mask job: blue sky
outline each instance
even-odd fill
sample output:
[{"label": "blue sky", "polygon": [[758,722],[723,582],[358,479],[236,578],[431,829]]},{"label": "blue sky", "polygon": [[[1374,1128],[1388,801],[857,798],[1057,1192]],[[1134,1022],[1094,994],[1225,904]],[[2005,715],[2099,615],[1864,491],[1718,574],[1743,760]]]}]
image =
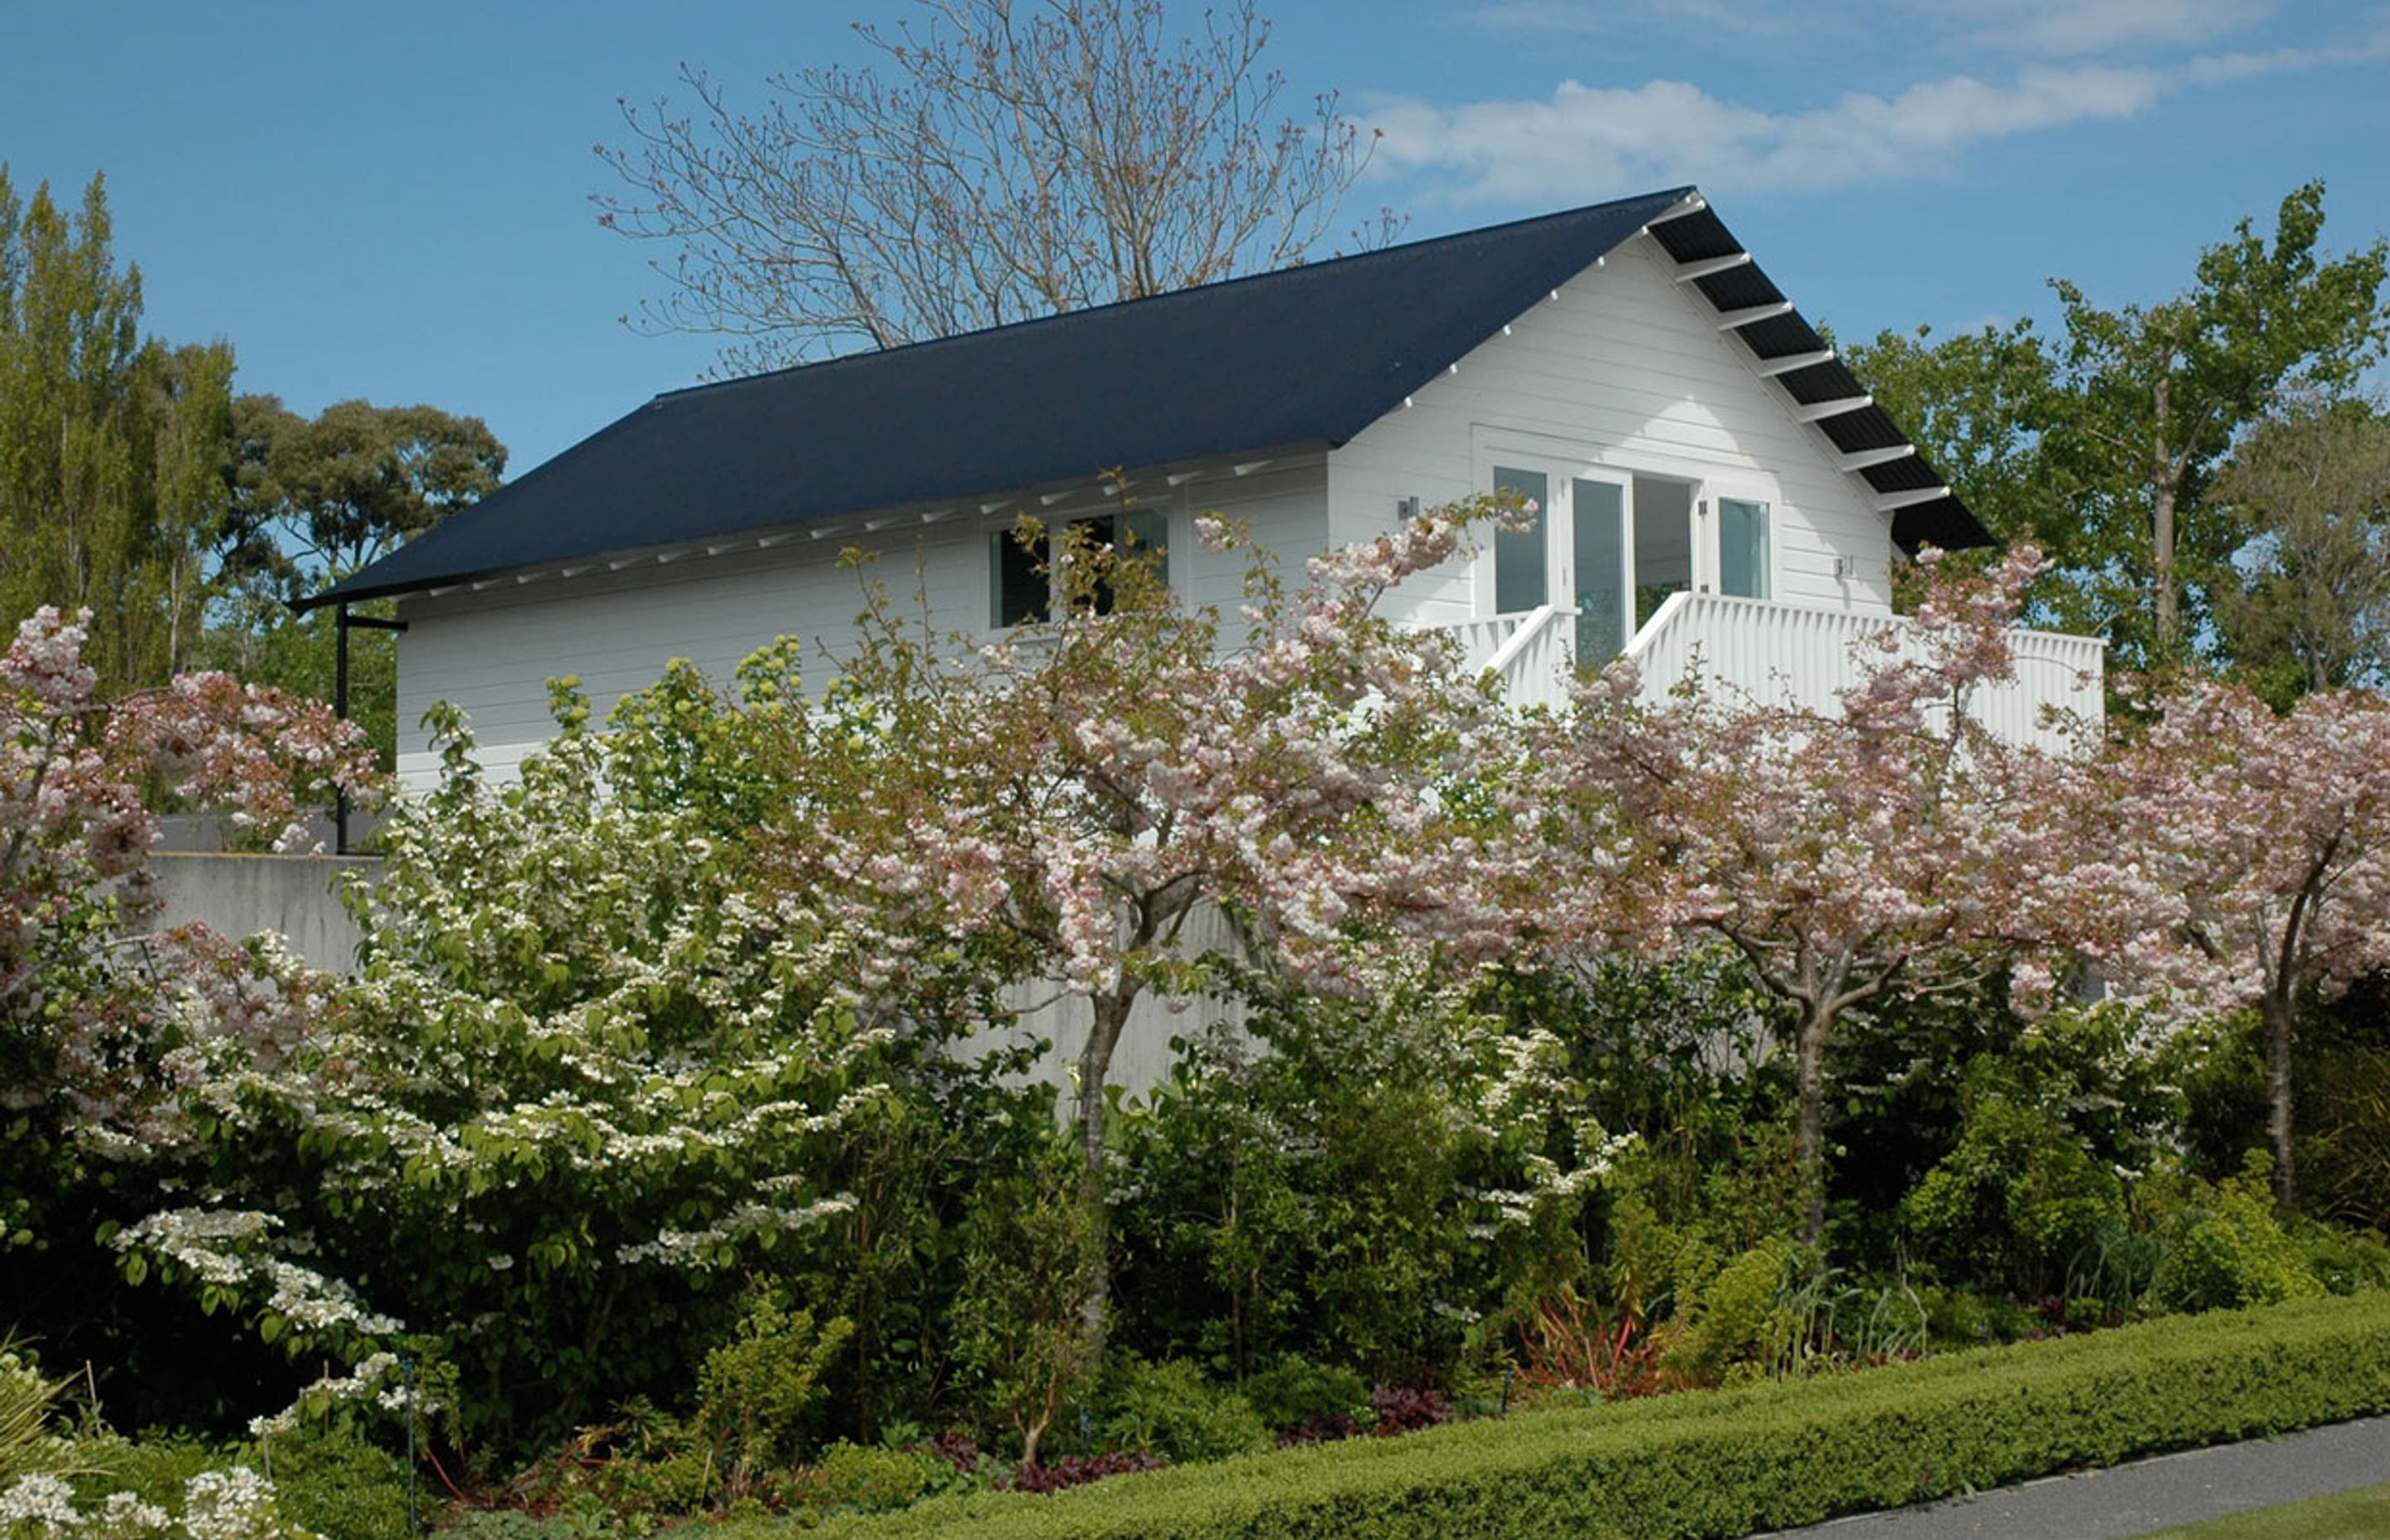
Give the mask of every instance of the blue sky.
[{"label": "blue sky", "polygon": [[[1268,55],[1298,98],[1332,86],[1360,122],[1385,130],[1361,205],[1401,208],[1419,237],[1691,180],[1810,314],[1852,336],[1929,322],[1941,330],[2049,310],[2044,278],[2069,276],[2102,302],[2162,299],[2187,284],[2195,252],[2309,177],[2330,183],[2328,242],[2345,250],[2390,228],[2390,9],[2323,0],[1279,0]],[[347,396],[482,415],[513,450],[518,473],[708,366],[714,341],[634,334],[617,319],[656,290],[646,249],[598,227],[588,197],[613,185],[592,147],[625,140],[616,101],[674,96],[684,61],[753,104],[772,71],[862,57],[846,23],[904,16],[907,0],[534,5],[86,4],[17,7],[0,59],[0,156],[21,191],[45,179],[70,196],[105,171],[122,255],[142,265],[151,329],[175,341],[224,336],[238,349],[240,389],[275,391],[306,411]]]}]

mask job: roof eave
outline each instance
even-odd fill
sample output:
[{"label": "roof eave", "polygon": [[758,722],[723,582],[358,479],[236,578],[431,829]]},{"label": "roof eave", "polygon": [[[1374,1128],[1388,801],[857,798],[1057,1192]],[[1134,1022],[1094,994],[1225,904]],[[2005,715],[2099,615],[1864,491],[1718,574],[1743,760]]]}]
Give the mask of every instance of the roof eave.
[{"label": "roof eave", "polygon": [[[614,571],[811,541],[873,534],[911,523],[931,524],[959,514],[984,517],[1014,506],[1023,514],[1097,495],[1114,479],[1110,471],[1095,470],[1083,476],[1047,480],[1009,489],[978,489],[954,495],[722,533],[717,535],[607,549],[555,559],[499,566],[385,584],[358,585],[352,579],[289,604],[294,612],[379,598],[441,594],[462,588],[487,589],[512,583],[518,585],[598,570]],[[1343,439],[1308,439],[1137,468],[1119,479],[1134,489],[1140,481],[1165,481],[1175,487],[1185,480],[1216,474],[1226,479],[1253,474],[1275,461],[1324,453],[1342,446]]]}]

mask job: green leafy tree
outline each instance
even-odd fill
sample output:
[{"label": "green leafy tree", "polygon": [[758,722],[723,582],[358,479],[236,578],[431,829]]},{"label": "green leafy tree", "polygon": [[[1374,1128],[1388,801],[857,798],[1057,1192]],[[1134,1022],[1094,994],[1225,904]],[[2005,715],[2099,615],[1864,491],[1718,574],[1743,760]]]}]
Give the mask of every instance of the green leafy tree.
[{"label": "green leafy tree", "polygon": [[59,207],[45,183],[20,200],[0,165],[0,622],[12,626],[46,604],[92,611],[87,655],[107,691],[160,684],[189,661],[207,603],[204,556],[225,505],[224,447],[228,420],[233,353],[224,342],[176,348],[140,335],[142,295],[138,267],[116,265],[104,180],[95,175],[77,212]]},{"label": "green leafy tree", "polygon": [[2236,584],[2230,560],[2249,536],[2246,525],[2210,494],[2237,441],[2288,391],[2345,391],[2381,354],[2390,321],[2379,300],[2390,250],[2382,240],[2337,259],[2322,251],[2324,186],[2309,182],[2282,200],[2270,241],[2241,221],[2231,238],[2201,252],[2192,287],[2162,303],[2100,308],[2072,281],[2051,280],[2062,307],[2060,333],[2046,342],[2028,321],[1943,340],[1887,333],[1852,352],[1853,366],[2003,538],[2031,538],[2051,552],[2056,569],[2037,596],[2054,622],[2110,635],[2127,662],[2180,665],[2217,648],[2216,596]]},{"label": "green leafy tree", "polygon": [[2216,481],[2214,497],[2251,536],[2235,560],[2242,581],[2219,588],[2216,616],[2237,671],[2279,707],[2298,695],[2351,685],[2379,686],[2390,677],[2390,421],[2369,401],[2312,399],[2295,402],[2252,430]]},{"label": "green leafy tree", "polygon": [[294,597],[299,586],[341,579],[497,489],[507,463],[507,450],[479,417],[456,416],[429,404],[379,407],[360,399],[336,402],[310,419],[289,410],[274,395],[249,394],[233,402],[231,418],[239,455],[223,538],[226,567],[241,576],[278,584],[281,597]]},{"label": "green leafy tree", "polygon": [[[230,481],[215,543],[225,596],[210,646],[214,661],[242,675],[327,699],[334,694],[337,667],[333,616],[328,611],[294,616],[289,602],[340,581],[500,486],[508,452],[480,417],[456,416],[430,404],[379,407],[359,399],[334,403],[312,418],[292,412],[271,394],[243,394],[229,404]],[[350,707],[387,762],[395,744],[395,646],[387,632],[365,630],[351,635]]]},{"label": "green leafy tree", "polygon": [[2087,493],[2077,507],[2109,571],[2098,586],[2121,617],[2147,608],[2127,630],[2157,665],[2184,661],[2199,641],[2241,532],[2206,494],[2236,439],[2288,385],[2344,389],[2380,356],[2390,324],[2379,300],[2390,247],[2382,238],[2359,252],[2328,261],[2318,249],[2324,222],[2322,183],[2294,189],[2282,202],[2270,245],[2242,220],[2231,239],[2203,251],[2192,289],[2158,305],[2099,309],[2071,282],[2056,280],[2066,332],[2061,391],[2045,431],[2049,452],[2073,472]]},{"label": "green leafy tree", "polygon": [[2029,319],[1936,339],[1930,327],[1907,334],[1888,331],[1848,350],[1851,367],[1931,456],[1934,468],[1994,533],[2008,542],[2031,541],[2063,564],[2076,531],[2067,517],[2059,469],[2044,456],[2037,425],[2048,419],[2058,387],[2054,361]]}]

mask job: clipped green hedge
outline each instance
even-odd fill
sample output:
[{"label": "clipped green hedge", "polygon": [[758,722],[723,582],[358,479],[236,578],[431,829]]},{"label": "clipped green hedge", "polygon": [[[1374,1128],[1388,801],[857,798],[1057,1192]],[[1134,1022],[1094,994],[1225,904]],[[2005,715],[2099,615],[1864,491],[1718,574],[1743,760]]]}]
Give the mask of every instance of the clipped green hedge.
[{"label": "clipped green hedge", "polygon": [[[2080,1338],[1961,1354],[1864,1373],[1464,1424],[1391,1440],[1364,1440],[1181,1468],[1042,1496],[989,1494],[934,1501],[899,1514],[835,1521],[814,1533],[866,1540],[968,1534],[978,1540],[1276,1537],[1413,1536],[1444,1540],[1568,1535],[1585,1540],[1741,1536],[2159,1451],[2267,1434],[2390,1409],[2390,1292],[2155,1321]],[[717,1534],[787,1537],[787,1526],[738,1526]]]}]

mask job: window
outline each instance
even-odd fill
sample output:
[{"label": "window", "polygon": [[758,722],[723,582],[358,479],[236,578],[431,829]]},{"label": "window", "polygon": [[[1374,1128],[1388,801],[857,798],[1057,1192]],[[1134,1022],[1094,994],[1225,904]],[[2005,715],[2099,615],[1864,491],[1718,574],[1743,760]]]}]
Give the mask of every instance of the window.
[{"label": "window", "polygon": [[1718,500],[1719,526],[1719,593],[1728,596],[1762,599],[1770,598],[1769,508],[1766,503],[1722,497]]},{"label": "window", "polygon": [[1506,614],[1533,610],[1549,602],[1548,566],[1546,532],[1551,513],[1548,477],[1541,471],[1497,467],[1494,475],[1496,492],[1515,493],[1522,502],[1533,504],[1538,511],[1525,529],[1497,529],[1494,538],[1496,611]]},{"label": "window", "polygon": [[[992,532],[990,538],[991,623],[999,628],[1051,619],[1053,597],[1051,540],[1042,536],[1025,545],[1017,527]],[[1152,561],[1163,584],[1169,583],[1167,511],[1159,509],[1136,509],[1068,520],[1068,523],[1089,545],[1127,550]],[[1111,598],[1108,586],[1099,585],[1094,600],[1099,613],[1110,610]]]},{"label": "window", "polygon": [[991,623],[999,628],[1047,620],[1050,613],[1047,574],[1048,543],[1043,538],[1025,543],[1020,529],[1004,529],[990,535],[990,562],[992,602]]},{"label": "window", "polygon": [[1629,635],[1625,600],[1627,589],[1625,507],[1626,489],[1618,483],[1579,478],[1571,481],[1571,497],[1577,619],[1576,632],[1577,660],[1580,665],[1598,666],[1624,649]]},{"label": "window", "polygon": [[1604,465],[1592,452],[1558,444],[1540,450],[1519,444],[1488,451],[1481,439],[1477,472],[1495,493],[1538,507],[1531,529],[1497,531],[1482,545],[1473,599],[1482,615],[1515,621],[1548,605],[1574,614],[1577,661],[1594,667],[1625,650],[1676,593],[1713,594],[1767,601],[1773,599],[1773,509],[1769,501],[1721,493],[1762,490],[1750,480],[1720,487],[1694,477]]},{"label": "window", "polygon": [[1692,482],[1637,474],[1632,481],[1633,550],[1631,576],[1635,629],[1647,625],[1672,594],[1694,589],[1697,565],[1696,488]]}]

